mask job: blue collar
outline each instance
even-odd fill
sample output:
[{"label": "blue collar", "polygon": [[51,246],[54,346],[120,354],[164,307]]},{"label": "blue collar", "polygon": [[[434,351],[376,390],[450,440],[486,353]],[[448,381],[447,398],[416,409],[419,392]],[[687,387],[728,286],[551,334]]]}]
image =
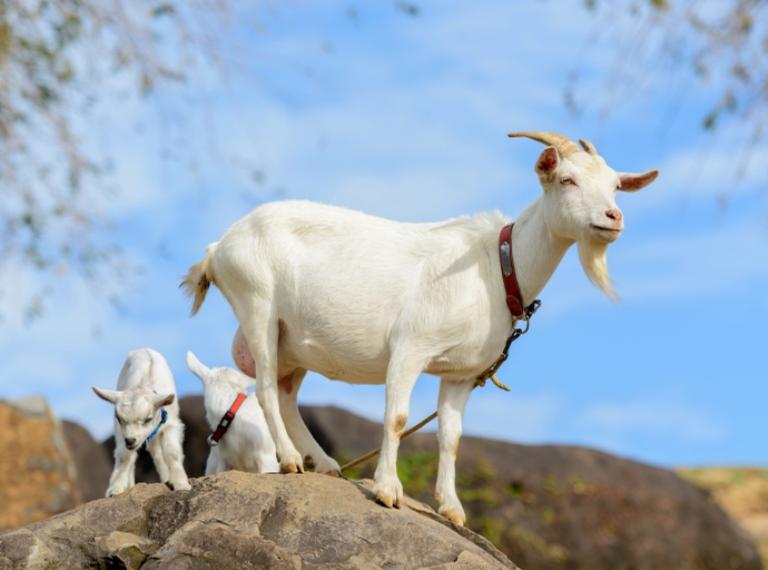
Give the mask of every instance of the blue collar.
[{"label": "blue collar", "polygon": [[161,416],[161,421],[148,436],[145,441],[146,444],[149,445],[153,439],[158,433],[162,427],[166,422],[168,417],[168,413],[164,408],[160,408]]}]

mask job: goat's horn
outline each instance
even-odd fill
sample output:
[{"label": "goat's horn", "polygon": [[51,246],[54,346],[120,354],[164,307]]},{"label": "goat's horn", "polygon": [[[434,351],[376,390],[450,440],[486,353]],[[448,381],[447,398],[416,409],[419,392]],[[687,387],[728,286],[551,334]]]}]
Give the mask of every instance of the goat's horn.
[{"label": "goat's horn", "polygon": [[595,147],[590,141],[583,139],[579,139],[579,142],[585,151],[591,155],[598,155],[598,153]]},{"label": "goat's horn", "polygon": [[566,136],[553,132],[514,132],[507,135],[512,138],[517,137],[525,137],[547,145],[554,146],[563,157],[580,151],[578,146]]}]

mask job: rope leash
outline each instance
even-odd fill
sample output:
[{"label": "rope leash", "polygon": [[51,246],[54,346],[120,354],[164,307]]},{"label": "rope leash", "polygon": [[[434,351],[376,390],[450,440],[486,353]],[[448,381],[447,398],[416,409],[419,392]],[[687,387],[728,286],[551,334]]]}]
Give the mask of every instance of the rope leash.
[{"label": "rope leash", "polygon": [[[508,352],[510,347],[513,342],[528,332],[530,324],[530,319],[540,306],[541,302],[535,299],[529,306],[525,308],[523,319],[525,323],[525,327],[521,329],[516,327],[506,342],[502,353],[497,360],[477,377],[473,388],[484,387],[489,378],[495,386],[508,393],[512,389],[498,380],[496,373],[508,357]],[[341,466],[341,472],[345,471],[366,461],[379,455],[381,451],[380,447],[368,452],[352,460]],[[414,433],[438,417],[438,412],[436,411],[431,414],[404,432],[400,437],[401,441]]]}]

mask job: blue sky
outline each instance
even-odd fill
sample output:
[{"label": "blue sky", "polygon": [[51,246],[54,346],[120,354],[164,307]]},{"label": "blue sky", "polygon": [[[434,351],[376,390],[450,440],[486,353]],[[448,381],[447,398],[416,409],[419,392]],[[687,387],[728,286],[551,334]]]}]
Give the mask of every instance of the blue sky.
[{"label": "blue sky", "polygon": [[[402,220],[424,222],[493,208],[515,217],[539,192],[532,164],[541,148],[533,142],[506,139],[511,130],[555,130],[591,140],[616,170],[661,169],[660,180],[642,192],[618,197],[626,218],[626,232],[609,250],[609,264],[622,303],[610,302],[588,283],[571,251],[541,296],[544,303],[527,337],[515,344],[500,378],[514,389],[508,395],[489,386],[472,394],[465,418],[465,433],[530,443],[557,442],[591,446],[662,465],[768,463],[761,418],[768,393],[765,324],[768,313],[768,193],[768,145],[745,147],[738,126],[725,124],[716,137],[701,132],[699,119],[719,95],[718,84],[694,86],[681,106],[673,88],[690,78],[639,58],[615,70],[622,51],[614,36],[636,38],[640,24],[621,18],[610,25],[621,33],[604,33],[605,18],[591,16],[576,2],[422,2],[420,17],[407,17],[391,3],[293,2],[234,19],[226,35],[223,65],[216,72],[203,67],[183,86],[168,86],[146,100],[110,101],[96,110],[86,142],[114,156],[120,193],[97,203],[113,219],[117,240],[142,270],[131,278],[118,310],[100,300],[89,285],[73,278],[60,283],[50,298],[46,317],[28,326],[12,316],[0,327],[4,369],[1,395],[11,397],[42,392],[61,416],[76,419],[102,437],[111,429],[111,409],[91,394],[90,385],[113,386],[127,350],[148,345],[167,355],[181,394],[200,392],[200,384],[184,366],[185,351],[192,348],[207,365],[227,365],[236,321],[218,291],[212,292],[198,317],[188,319],[188,304],[177,288],[180,276],[231,223],[265,200],[305,197]],[[312,375],[301,390],[302,403],[339,405],[378,420],[383,415],[383,388],[350,386]],[[21,268],[4,282],[6,310],[23,302],[37,277]],[[414,392],[411,417],[414,421],[435,409],[438,381],[424,376]],[[563,88],[575,67],[581,70],[580,93],[589,104],[578,118],[563,108]],[[754,159],[738,181],[735,161],[746,153]],[[178,160],[160,158],[170,148]],[[637,82],[616,86],[627,75]]]}]

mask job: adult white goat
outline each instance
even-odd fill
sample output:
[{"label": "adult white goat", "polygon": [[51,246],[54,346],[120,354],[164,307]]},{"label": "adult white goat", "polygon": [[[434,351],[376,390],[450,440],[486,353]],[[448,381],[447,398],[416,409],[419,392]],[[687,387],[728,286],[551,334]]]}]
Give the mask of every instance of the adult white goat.
[{"label": "adult white goat", "polygon": [[[231,226],[219,242],[209,245],[206,258],[191,267],[182,285],[194,296],[192,315],[200,308],[210,283],[217,285],[234,310],[253,360],[258,394],[284,471],[302,471],[302,454],[318,453],[295,411],[285,402],[281,412],[290,415],[287,431],[281,413],[278,383],[294,395],[306,370],[351,383],[387,383],[382,451],[375,474],[375,493],[380,503],[397,507],[403,492],[395,470],[399,439],[408,419],[410,395],[420,372],[441,376],[438,407],[440,453],[436,491],[440,513],[459,525],[466,519],[455,489],[455,463],[464,406],[478,375],[497,359],[516,322],[508,310],[499,259],[499,231],[511,221],[498,212],[423,224],[399,223],[339,208],[305,202],[290,201],[264,204]],[[544,192],[514,223],[512,252],[521,294],[526,305],[541,291],[570,245],[578,243],[580,260],[588,277],[607,294],[613,295],[605,261],[607,245],[617,239],[623,227],[622,214],[615,202],[615,190],[636,191],[656,179],[657,170],[640,174],[618,173],[610,168],[590,143],[581,140],[582,150],[567,138],[554,132],[510,133],[548,144],[534,165]],[[320,457],[322,468],[339,466],[324,454]]]},{"label": "adult white goat", "polygon": [[176,399],[176,389],[172,373],[164,357],[155,350],[144,348],[129,352],[118,379],[117,390],[111,390],[91,387],[100,398],[115,405],[114,433],[115,437],[114,465],[106,496],[118,495],[134,485],[135,464],[139,447],[145,442],[161,480],[173,490],[187,490],[191,488],[183,466],[183,442],[184,426],[179,417],[179,408]]}]

